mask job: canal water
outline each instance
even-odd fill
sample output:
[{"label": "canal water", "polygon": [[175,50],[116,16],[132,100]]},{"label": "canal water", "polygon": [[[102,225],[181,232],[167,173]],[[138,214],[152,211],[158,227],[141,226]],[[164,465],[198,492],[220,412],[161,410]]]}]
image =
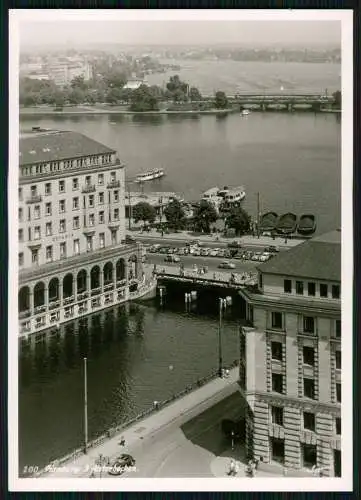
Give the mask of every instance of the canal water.
[{"label": "canal water", "polygon": [[105,115],[62,117],[22,117],[21,129],[37,126],[78,131],[114,148],[126,165],[126,175],[129,180],[141,172],[156,168],[165,168],[166,177],[149,185],[149,190],[181,192],[186,199],[198,199],[202,191],[214,186],[233,186],[244,185],[246,190],[245,208],[255,217],[257,212],[257,191],[261,194],[261,211],[274,211],[280,214],[287,212],[316,214],[318,233],[332,230],[341,224],[341,127],[339,115],[309,112],[297,113],[255,112],[245,117],[235,114],[222,118],[214,116],[153,116]]},{"label": "canal water", "polygon": [[[51,336],[30,346],[20,345],[19,362],[19,455],[20,473],[29,465],[40,467],[64,455],[83,444],[83,357],[88,358],[88,397],[89,439],[97,437],[111,427],[126,421],[152,406],[154,401],[163,401],[218,368],[218,330],[217,295],[209,294],[199,297],[197,302],[187,312],[183,297],[168,295],[162,307],[158,299],[146,305],[128,304],[112,308],[77,322],[69,323],[63,326],[60,334]],[[239,301],[234,303],[225,313],[222,338],[224,364],[229,365],[238,357],[238,332],[243,316]]]}]

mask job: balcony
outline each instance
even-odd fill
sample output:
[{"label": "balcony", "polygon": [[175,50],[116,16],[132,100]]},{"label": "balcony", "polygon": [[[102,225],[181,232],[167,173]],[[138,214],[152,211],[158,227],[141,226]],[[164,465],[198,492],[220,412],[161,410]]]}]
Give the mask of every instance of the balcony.
[{"label": "balcony", "polygon": [[49,305],[49,310],[52,310],[60,307],[60,301],[56,301],[54,302],[50,302]]},{"label": "balcony", "polygon": [[120,182],[119,180],[116,180],[112,181],[107,184],[107,188],[110,189],[120,188]]},{"label": "balcony", "polygon": [[40,203],[42,200],[42,196],[40,195],[34,194],[27,198],[26,203],[30,204],[35,203]]},{"label": "balcony", "polygon": [[107,225],[108,225],[108,228],[113,230],[118,229],[120,225],[120,221],[119,220],[115,220],[113,221],[109,221]]},{"label": "balcony", "polygon": [[26,310],[26,311],[19,312],[19,319],[23,319],[27,318],[31,316],[31,312],[30,310]]},{"label": "balcony", "polygon": [[96,188],[95,184],[90,184],[82,187],[82,192],[83,194],[95,192]]}]

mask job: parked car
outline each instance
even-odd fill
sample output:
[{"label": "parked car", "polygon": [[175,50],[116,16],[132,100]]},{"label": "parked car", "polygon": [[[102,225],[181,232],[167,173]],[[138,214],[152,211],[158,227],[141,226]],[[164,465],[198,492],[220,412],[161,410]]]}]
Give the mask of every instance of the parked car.
[{"label": "parked car", "polygon": [[280,250],[278,246],[268,246],[270,247],[266,247],[265,250],[267,252],[274,253],[278,253]]},{"label": "parked car", "polygon": [[111,467],[108,472],[108,474],[113,475],[119,475],[123,474],[126,470],[127,468],[134,467],[135,463],[135,460],[131,455],[127,454],[123,454],[119,457],[117,457],[111,465]]},{"label": "parked car", "polygon": [[195,248],[193,252],[193,255],[196,256],[200,256],[201,254],[201,253],[200,249],[196,248]]},{"label": "parked car", "polygon": [[242,246],[240,242],[236,240],[235,240],[231,242],[226,245],[230,248],[240,248]]},{"label": "parked car", "polygon": [[165,262],[169,262],[176,263],[180,262],[180,258],[176,255],[172,254],[168,254],[165,258]]},{"label": "parked car", "polygon": [[218,268],[223,269],[235,269],[235,264],[231,262],[226,261],[222,261],[218,266]]},{"label": "parked car", "polygon": [[217,255],[218,249],[213,249],[211,250],[209,255],[213,257],[216,257]]},{"label": "parked car", "polygon": [[218,257],[225,257],[225,251],[224,249],[220,249],[219,251],[218,249],[217,256]]}]

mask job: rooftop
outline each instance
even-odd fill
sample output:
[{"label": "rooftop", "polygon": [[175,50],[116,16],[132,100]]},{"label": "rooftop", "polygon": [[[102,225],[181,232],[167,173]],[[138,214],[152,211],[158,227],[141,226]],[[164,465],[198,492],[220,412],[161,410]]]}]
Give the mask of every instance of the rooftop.
[{"label": "rooftop", "polygon": [[20,134],[19,149],[19,164],[22,165],[71,159],[87,156],[116,153],[116,151],[80,133],[71,131],[47,130],[42,129],[34,131],[22,133]]},{"label": "rooftop", "polygon": [[257,267],[262,273],[309,278],[332,281],[341,281],[341,230],[336,230],[313,238],[286,251],[281,252],[270,260]]}]

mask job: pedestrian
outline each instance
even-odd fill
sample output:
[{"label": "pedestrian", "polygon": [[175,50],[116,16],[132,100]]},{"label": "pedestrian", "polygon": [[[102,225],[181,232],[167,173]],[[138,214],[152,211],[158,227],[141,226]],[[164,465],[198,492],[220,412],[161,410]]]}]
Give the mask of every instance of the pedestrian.
[{"label": "pedestrian", "polygon": [[121,436],[121,438],[119,444],[120,446],[124,447],[125,445],[125,440],[124,436]]}]

